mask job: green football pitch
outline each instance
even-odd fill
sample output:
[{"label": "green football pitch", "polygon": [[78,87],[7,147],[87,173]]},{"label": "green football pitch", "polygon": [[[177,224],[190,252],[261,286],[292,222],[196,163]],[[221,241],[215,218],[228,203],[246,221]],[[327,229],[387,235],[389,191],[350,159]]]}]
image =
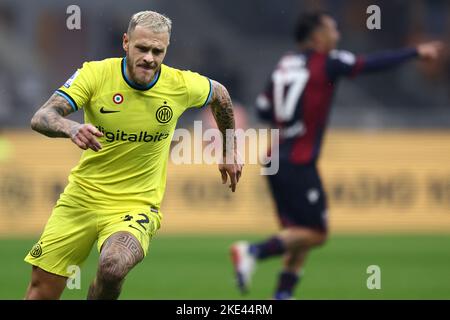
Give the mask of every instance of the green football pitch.
[{"label": "green football pitch", "polygon": [[[297,299],[450,299],[450,235],[391,236],[393,235],[349,236],[337,235],[331,237],[326,245],[313,251],[308,258],[303,279],[296,292]],[[229,246],[233,241],[245,238],[240,236],[175,236],[161,235],[154,238],[148,255],[143,262],[132,271],[125,282],[121,299],[267,299],[271,296],[280,267],[281,260],[276,258],[259,263],[256,271],[251,292],[245,296],[241,296],[235,289],[232,268],[229,258]],[[30,276],[30,266],[23,261],[24,256],[34,243],[34,239],[0,239],[1,262],[0,271],[0,299],[22,299]],[[98,254],[93,251],[81,270],[81,289],[65,289],[62,299],[85,299],[89,283],[95,273]],[[381,289],[367,289],[368,276],[367,269],[371,265],[380,266],[381,276]],[[259,240],[262,236],[247,236],[246,239]]]}]

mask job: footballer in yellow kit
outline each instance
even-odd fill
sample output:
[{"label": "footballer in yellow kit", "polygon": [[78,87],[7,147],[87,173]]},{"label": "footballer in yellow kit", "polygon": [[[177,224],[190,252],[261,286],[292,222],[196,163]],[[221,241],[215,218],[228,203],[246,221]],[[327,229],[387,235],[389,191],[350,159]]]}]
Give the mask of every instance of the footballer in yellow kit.
[{"label": "footballer in yellow kit", "polygon": [[[26,261],[47,271],[65,276],[69,276],[68,266],[81,264],[87,257],[94,242],[98,239],[98,250],[109,235],[120,230],[125,230],[135,235],[141,243],[145,254],[148,248],[149,240],[160,225],[161,216],[160,207],[165,188],[166,170],[171,140],[178,118],[189,107],[204,107],[211,97],[211,83],[209,79],[194,72],[182,71],[163,65],[151,83],[145,87],[140,86],[127,77],[125,72],[126,58],[112,58],[101,61],[87,62],[63,85],[55,92],[67,100],[74,110],[84,108],[85,122],[93,124],[103,135],[99,140],[103,147],[99,153],[89,149],[83,152],[80,162],[72,171],[69,177],[69,183],[59,200],[40,240],[26,258]],[[67,251],[70,246],[77,246],[77,250]]]},{"label": "footballer in yellow kit", "polygon": [[146,254],[150,238],[160,226],[161,218],[160,206],[164,193],[166,178],[166,168],[171,140],[179,117],[188,107],[204,107],[211,99],[211,80],[191,71],[182,71],[163,65],[151,83],[145,87],[139,85],[128,79],[125,72],[126,58],[112,58],[101,61],[86,62],[56,93],[67,99],[74,110],[84,108],[85,122],[93,124],[103,135],[99,140],[103,147],[99,153],[89,149],[83,152],[79,163],[71,172],[68,185],[59,199],[41,238],[26,257],[26,261],[47,271],[64,276],[69,276],[68,267],[72,265],[80,265],[87,257],[94,242],[98,239],[98,250],[108,236],[117,231],[127,231],[133,234],[140,242]]},{"label": "footballer in yellow kit", "polygon": [[[31,122],[34,130],[50,137],[67,137],[84,151],[78,164],[70,173],[69,182],[56,204],[41,237],[24,260],[33,265],[32,278],[26,294],[26,299],[58,299],[64,289],[66,277],[70,276],[73,264],[79,266],[85,261],[96,241],[100,254],[97,274],[89,289],[88,299],[113,299],[118,298],[125,275],[146,255],[151,238],[160,227],[162,218],[160,207],[165,189],[167,164],[171,141],[178,119],[187,108],[210,106],[222,135],[228,129],[234,129],[234,120],[231,100],[227,91],[221,84],[195,72],[178,70],[162,63],[169,43],[171,24],[170,19],[153,11],[144,11],[133,15],[123,41],[126,57],[87,62],[68,79],[36,113]],[[234,193],[242,168],[234,159],[234,163],[219,164],[223,184],[230,177],[230,187]],[[70,113],[83,108],[85,124],[80,124],[64,117]],[[224,156],[234,151],[224,143]]]}]

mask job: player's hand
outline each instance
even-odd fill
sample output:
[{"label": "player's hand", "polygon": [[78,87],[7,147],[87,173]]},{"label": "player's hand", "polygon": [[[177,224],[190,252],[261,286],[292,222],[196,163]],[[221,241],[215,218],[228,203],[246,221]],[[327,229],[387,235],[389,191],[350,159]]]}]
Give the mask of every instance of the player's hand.
[{"label": "player's hand", "polygon": [[85,151],[89,148],[96,152],[97,152],[102,148],[101,144],[97,141],[96,137],[101,137],[104,135],[97,128],[90,124],[79,124],[74,126],[71,130],[70,135],[72,142]]},{"label": "player's hand", "polygon": [[434,60],[438,58],[444,48],[444,44],[440,41],[431,41],[433,42],[422,43],[424,44],[419,44],[417,47],[418,54],[421,59],[426,60]]},{"label": "player's hand", "polygon": [[231,188],[232,192],[235,192],[237,183],[238,183],[242,173],[243,164],[238,154],[236,152],[233,157],[233,163],[227,163],[226,158],[225,156],[224,159],[223,164],[219,164],[219,171],[221,172],[222,180],[222,184],[226,184],[229,176],[230,180],[230,183],[229,188]]}]

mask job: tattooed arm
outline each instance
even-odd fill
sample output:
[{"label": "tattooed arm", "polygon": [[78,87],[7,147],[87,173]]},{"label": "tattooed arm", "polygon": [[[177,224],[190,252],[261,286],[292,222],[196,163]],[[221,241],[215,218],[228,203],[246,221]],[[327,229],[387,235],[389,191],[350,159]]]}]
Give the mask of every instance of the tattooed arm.
[{"label": "tattooed arm", "polygon": [[212,96],[210,104],[211,109],[218,127],[222,134],[223,148],[223,164],[219,164],[219,170],[222,176],[222,182],[224,185],[227,181],[227,173],[230,178],[230,187],[235,193],[236,185],[240,178],[242,170],[242,164],[238,163],[236,148],[236,140],[234,132],[235,126],[234,116],[232,102],[229,94],[226,88],[221,84],[212,80]]},{"label": "tattooed arm", "polygon": [[40,133],[49,137],[62,137],[69,138],[79,147],[84,150],[89,148],[95,151],[99,151],[101,147],[100,143],[95,138],[95,136],[100,137],[104,135],[96,129],[92,124],[83,124],[64,118],[74,111],[65,98],[54,93],[47,102],[36,112],[31,121],[31,125],[32,129]]}]

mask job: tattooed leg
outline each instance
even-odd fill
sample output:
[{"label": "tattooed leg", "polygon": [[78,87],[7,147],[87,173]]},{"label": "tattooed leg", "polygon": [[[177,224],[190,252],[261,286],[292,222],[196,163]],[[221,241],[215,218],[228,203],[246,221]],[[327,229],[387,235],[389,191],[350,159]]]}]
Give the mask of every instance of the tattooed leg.
[{"label": "tattooed leg", "polygon": [[127,232],[117,232],[109,237],[105,242],[101,250],[98,269],[96,277],[90,287],[88,294],[88,299],[118,299],[125,277],[132,268],[144,258],[143,250],[138,240],[131,234]]}]

